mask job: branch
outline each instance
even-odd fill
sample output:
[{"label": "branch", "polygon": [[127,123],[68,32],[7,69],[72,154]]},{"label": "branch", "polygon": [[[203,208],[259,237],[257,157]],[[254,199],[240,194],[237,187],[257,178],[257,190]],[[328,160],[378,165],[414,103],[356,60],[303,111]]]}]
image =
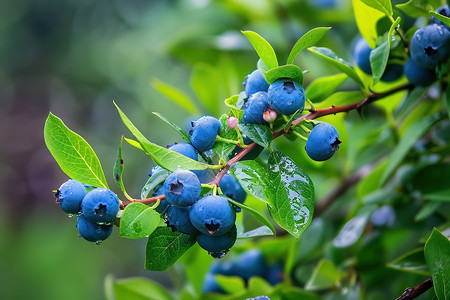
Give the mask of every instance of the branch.
[{"label": "branch", "polygon": [[405,300],[414,299],[424,293],[431,288],[432,288],[433,284],[431,276],[423,282],[414,287],[406,289],[401,296],[396,299],[397,300]]}]

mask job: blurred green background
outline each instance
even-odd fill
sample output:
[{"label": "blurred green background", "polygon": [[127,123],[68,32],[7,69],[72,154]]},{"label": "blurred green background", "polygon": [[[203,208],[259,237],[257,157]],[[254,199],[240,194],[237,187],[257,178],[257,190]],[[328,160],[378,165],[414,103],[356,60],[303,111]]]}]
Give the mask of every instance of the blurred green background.
[{"label": "blurred green background", "polygon": [[[173,286],[169,272],[155,273],[144,271],[145,240],[120,239],[116,229],[108,240],[99,246],[78,238],[74,218],[70,219],[57,207],[52,191],[68,179],[58,167],[45,146],[43,136],[44,121],[49,111],[62,118],[67,125],[86,139],[99,156],[111,187],[118,193],[111,176],[121,135],[129,135],[119,118],[111,101],[116,102],[151,141],[164,146],[178,140],[177,134],[151,113],[157,111],[181,126],[193,114],[212,114],[216,116],[224,112],[223,99],[242,90],[241,82],[256,67],[257,55],[239,30],[254,30],[270,41],[282,62],[298,38],[313,27],[328,26],[334,27],[319,44],[331,48],[342,57],[351,61],[351,47],[357,33],[350,0],[325,1],[279,0],[165,0],[155,1],[133,0],[48,0],[36,1],[18,0],[0,2],[0,156],[1,205],[0,212],[0,287],[2,299],[102,299],[104,295],[104,278],[108,273],[117,278],[140,276],[154,279],[169,288]],[[276,145],[298,161],[299,165],[309,170],[316,186],[335,186],[343,173],[356,169],[344,160],[344,154],[338,154],[333,161],[320,165],[304,159],[303,145],[285,140]],[[130,194],[137,197],[153,164],[149,157],[127,145],[124,149],[125,165],[124,181]],[[156,91],[150,83],[155,78],[176,87],[194,99],[198,105],[197,111],[188,112],[175,105]],[[305,74],[305,85],[321,75],[336,74],[309,52],[305,50],[295,62],[310,73]],[[210,98],[213,104],[208,108],[202,107],[199,97]],[[331,190],[318,188],[317,199],[326,195]],[[346,81],[342,89],[354,88],[353,82]]]}]

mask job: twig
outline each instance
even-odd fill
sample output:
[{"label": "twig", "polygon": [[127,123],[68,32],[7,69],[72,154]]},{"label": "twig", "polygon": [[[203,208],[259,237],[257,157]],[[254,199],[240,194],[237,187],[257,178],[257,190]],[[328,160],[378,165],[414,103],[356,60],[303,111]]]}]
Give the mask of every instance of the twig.
[{"label": "twig", "polygon": [[429,277],[423,282],[414,287],[406,289],[401,296],[396,299],[397,300],[405,300],[414,299],[424,293],[428,290],[433,287],[433,282],[431,277]]}]

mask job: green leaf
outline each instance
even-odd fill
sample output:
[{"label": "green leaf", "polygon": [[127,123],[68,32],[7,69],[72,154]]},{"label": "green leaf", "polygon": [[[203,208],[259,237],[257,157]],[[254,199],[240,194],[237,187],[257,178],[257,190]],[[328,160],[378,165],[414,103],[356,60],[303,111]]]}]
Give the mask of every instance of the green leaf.
[{"label": "green leaf", "polygon": [[122,135],[118,152],[118,154],[113,170],[113,177],[116,183],[122,192],[126,191],[125,190],[125,189],[122,178],[124,166],[124,164],[122,156],[122,146],[124,138],[124,136]]},{"label": "green leaf", "polygon": [[334,246],[341,248],[347,247],[352,245],[358,241],[362,234],[369,218],[367,215],[362,215],[360,216],[356,216],[349,220],[343,227],[333,241]]},{"label": "green leaf", "polygon": [[326,259],[322,259],[315,268],[310,278],[305,285],[305,290],[320,290],[327,289],[335,287],[340,280],[342,275],[334,264],[334,263]]},{"label": "green leaf", "polygon": [[179,133],[182,138],[188,142],[190,142],[190,135],[183,130],[177,125],[169,120],[159,113],[155,112],[153,112],[154,115],[158,117],[163,121],[173,128],[177,133]]},{"label": "green leaf", "polygon": [[445,201],[450,201],[450,187],[446,180],[441,180],[444,178],[450,178],[450,164],[446,163],[435,164],[426,166],[417,172],[412,179],[411,183],[414,188],[420,191],[422,196],[426,199],[430,200]]},{"label": "green leaf", "polygon": [[184,109],[189,113],[193,115],[199,115],[200,113],[199,109],[195,105],[192,99],[191,99],[184,93],[178,89],[165,83],[161,81],[154,77],[151,81],[151,85],[160,93],[179,106]]},{"label": "green leaf", "polygon": [[450,26],[450,18],[449,18],[434,11],[430,11],[429,14],[445,24],[445,25]]},{"label": "green leaf", "polygon": [[[219,158],[221,158],[226,161],[230,160],[229,159],[229,155],[233,152],[234,148],[235,150],[236,144],[218,141],[214,144],[213,148],[213,152],[217,154]],[[220,136],[226,139],[231,140],[237,140],[237,133],[236,131],[229,128],[227,124],[227,120],[228,116],[226,115],[222,115],[219,119],[220,122],[222,126],[222,130],[220,134]]]},{"label": "green leaf", "polygon": [[339,73],[339,74],[328,76],[318,78],[311,82],[308,86],[305,91],[307,98],[314,102],[318,102],[319,101],[325,99],[333,94],[338,87],[346,80],[348,76],[343,73]]},{"label": "green leaf", "polygon": [[219,77],[216,70],[211,66],[207,64],[203,63],[197,63],[193,68],[190,80],[191,86],[201,103],[214,115],[219,115],[221,107],[217,101],[221,101],[221,96],[220,98],[221,90],[220,92],[222,80]]},{"label": "green leaf", "polygon": [[424,248],[419,248],[408,252],[402,255],[391,262],[387,263],[387,267],[401,271],[417,274],[421,275],[430,276],[425,260],[424,253]]},{"label": "green leaf", "polygon": [[381,78],[385,70],[388,61],[390,50],[391,40],[392,34],[395,29],[401,21],[401,17],[398,17],[395,22],[391,25],[390,29],[383,43],[379,46],[371,51],[370,58],[370,63],[374,80],[373,84],[376,84]]},{"label": "green leaf", "polygon": [[133,277],[135,278],[129,278],[117,280],[113,280],[113,285],[114,295],[116,300],[174,300],[174,298],[161,286],[157,283],[146,278]]},{"label": "green leaf", "polygon": [[51,113],[50,112],[45,122],[44,133],[44,137],[46,145],[52,155],[53,156],[63,172],[67,174],[70,178],[95,187],[103,187],[108,188],[104,173],[98,158],[91,146],[79,135],[71,130],[63,123],[61,119]]},{"label": "green leaf", "polygon": [[277,80],[282,79],[289,79],[294,81],[300,84],[301,86],[303,83],[303,75],[302,71],[298,66],[290,64],[291,65],[285,65],[273,68],[266,72],[265,75],[266,81],[270,84],[271,84]]},{"label": "green leaf", "polygon": [[387,16],[389,17],[393,15],[391,1],[389,0],[361,0],[362,2],[371,7],[381,12]]},{"label": "green leaf", "polygon": [[259,145],[260,145],[264,147],[269,147],[271,143],[272,139],[272,134],[269,127],[264,125],[256,124],[240,124],[239,127],[243,134],[244,134],[253,141]]},{"label": "green leaf", "polygon": [[409,152],[411,148],[416,142],[420,138],[435,124],[443,117],[439,114],[435,114],[419,120],[415,122],[410,126],[402,137],[389,158],[387,162],[387,166],[382,176],[381,180],[381,184],[384,184],[400,164]]},{"label": "green leaf", "polygon": [[435,228],[434,228],[432,233],[425,245],[424,251],[425,255],[425,259],[433,281],[434,290],[436,295],[439,300],[450,299],[450,293],[450,240]]},{"label": "green leaf", "polygon": [[377,26],[378,21],[385,16],[385,14],[367,5],[361,0],[352,0],[354,14],[359,31],[364,38],[372,48],[377,44],[375,43],[378,37]]},{"label": "green leaf", "polygon": [[274,220],[284,229],[298,239],[302,233],[308,226],[312,220],[314,208],[314,187],[312,182],[308,175],[302,170],[287,156],[279,152],[274,152],[270,154],[268,162],[268,170],[270,183],[270,187],[273,191],[273,199],[269,204],[269,210]]},{"label": "green leaf", "polygon": [[241,292],[245,290],[245,284],[244,279],[238,276],[237,276],[236,276],[214,275],[215,278],[220,287],[228,294],[233,294]]},{"label": "green leaf", "polygon": [[319,27],[311,30],[306,33],[300,38],[299,39],[292,48],[287,60],[287,64],[292,64],[299,53],[303,50],[307,48],[315,45],[319,40],[323,38],[323,37],[331,27]]},{"label": "green leaf", "polygon": [[167,269],[171,266],[192,246],[196,243],[196,237],[177,232],[172,232],[172,229],[168,227],[157,227],[155,231],[150,235],[147,242],[146,253],[145,269],[152,271],[162,271]]},{"label": "green leaf", "polygon": [[272,201],[273,197],[273,193],[270,189],[270,183],[268,179],[268,174],[265,168],[264,168],[259,164],[256,161],[250,160],[248,161],[240,161],[236,163],[231,167],[230,171],[238,180],[241,186],[249,193],[258,199],[267,203]]},{"label": "green leaf", "polygon": [[411,0],[405,3],[396,5],[396,7],[408,15],[414,18],[423,17],[427,18],[429,15],[429,11],[433,11],[437,9],[441,5],[441,1],[439,0]]},{"label": "green leaf", "polygon": [[260,58],[257,63],[257,69],[262,73],[260,74],[265,74],[265,73],[270,70],[269,69],[264,63]]},{"label": "green leaf", "polygon": [[450,117],[450,86],[447,86],[447,87],[444,94],[442,98],[443,98],[444,106],[446,108],[449,119]]},{"label": "green leaf", "polygon": [[351,104],[362,101],[365,97],[363,93],[360,91],[346,91],[342,92],[337,92],[333,94],[326,99],[319,103],[315,105],[316,109],[328,108],[334,105],[335,106],[339,106]]},{"label": "green leaf", "polygon": [[271,229],[267,226],[262,226],[244,233],[238,234],[237,238],[239,239],[243,239],[259,237],[266,236],[273,236],[274,234]]},{"label": "green leaf", "polygon": [[312,47],[307,49],[319,57],[323,59],[328,63],[346,74],[357,83],[360,87],[365,88],[363,83],[359,77],[356,72],[349,63],[340,58],[331,50],[327,48],[321,47]]},{"label": "green leaf", "polygon": [[221,166],[214,166],[205,164],[191,159],[183,155],[176,152],[152,143],[145,138],[142,134],[133,124],[117,105],[114,103],[118,111],[123,122],[130,131],[136,138],[146,153],[151,156],[154,162],[160,166],[168,170],[173,171],[178,168],[182,168],[192,170],[201,170],[209,168],[221,168]]},{"label": "green leaf", "polygon": [[148,179],[144,186],[143,187],[141,193],[141,199],[145,199],[149,197],[150,193],[160,184],[165,181],[165,180],[169,175],[170,174],[168,170],[162,168],[158,168]]},{"label": "green leaf", "polygon": [[135,202],[126,206],[125,210],[124,210],[120,219],[120,236],[127,238],[136,239],[143,238],[151,234],[157,227],[160,222],[160,217],[159,213],[150,208],[149,206],[139,202]]},{"label": "green leaf", "polygon": [[431,203],[426,203],[415,216],[414,219],[416,222],[422,221],[427,219],[440,208],[441,204],[440,202],[429,202]]},{"label": "green leaf", "polygon": [[231,203],[250,213],[257,219],[270,229],[275,236],[276,232],[275,229],[273,226],[264,216],[254,209],[246,205],[239,202],[235,201],[232,199],[227,197],[227,200]]},{"label": "green leaf", "polygon": [[258,34],[252,31],[241,31],[249,40],[256,51],[258,55],[267,67],[269,70],[278,66],[278,61],[275,52],[270,44],[263,38]]},{"label": "green leaf", "polygon": [[244,111],[238,108],[238,102],[240,95],[234,95],[224,100],[225,104],[225,105],[229,107],[231,109],[231,113],[232,115],[240,120],[241,120],[242,117],[244,113]]}]

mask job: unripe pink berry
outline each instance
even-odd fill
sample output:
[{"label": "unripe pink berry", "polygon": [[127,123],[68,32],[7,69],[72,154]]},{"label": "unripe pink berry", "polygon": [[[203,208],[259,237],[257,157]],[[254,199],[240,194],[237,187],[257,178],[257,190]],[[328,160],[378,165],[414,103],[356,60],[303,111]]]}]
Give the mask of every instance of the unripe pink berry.
[{"label": "unripe pink berry", "polygon": [[239,120],[236,118],[232,116],[228,116],[227,120],[227,124],[230,129],[234,129],[238,126]]},{"label": "unripe pink berry", "polygon": [[271,109],[269,109],[265,111],[263,115],[263,118],[266,122],[271,123],[275,121],[277,117],[277,112]]}]

